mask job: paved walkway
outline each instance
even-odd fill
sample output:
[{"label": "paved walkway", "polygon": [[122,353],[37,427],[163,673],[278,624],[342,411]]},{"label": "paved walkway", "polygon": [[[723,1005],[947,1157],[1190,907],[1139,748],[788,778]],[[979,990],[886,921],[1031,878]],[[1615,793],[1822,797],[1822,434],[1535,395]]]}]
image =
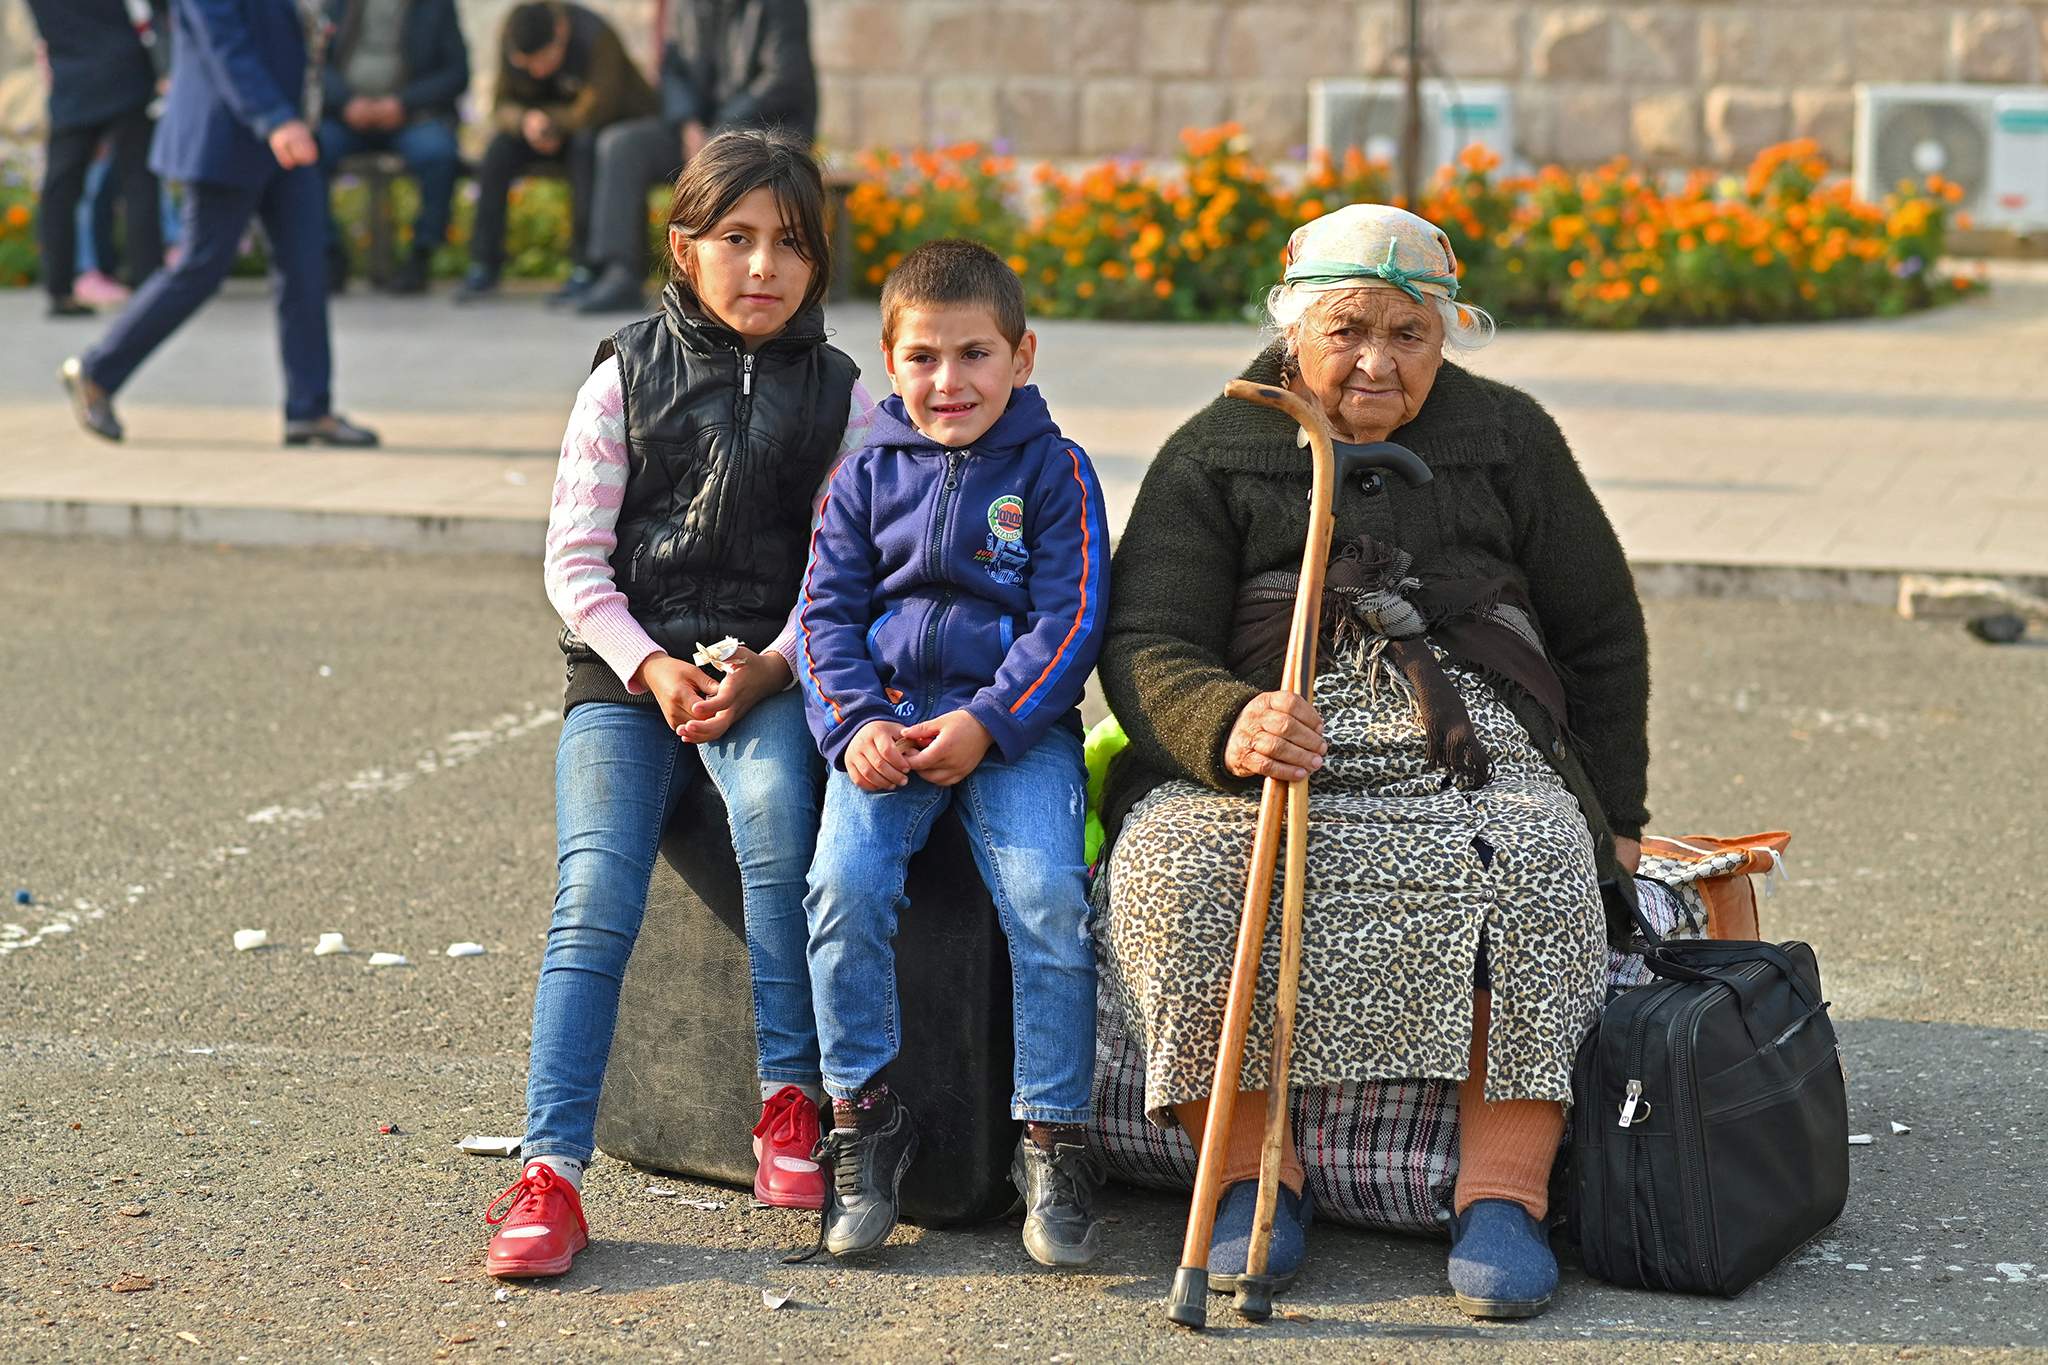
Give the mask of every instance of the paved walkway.
[{"label": "paved walkway", "polygon": [[[1469,359],[1473,368],[1530,389],[1559,419],[1638,565],[1878,573],[1917,570],[2048,576],[2048,267],[2006,265],[1990,298],[1902,320],[1613,335],[1546,331],[1511,332]],[[108,533],[265,543],[343,541],[533,551],[539,544],[560,427],[601,327],[548,313],[534,297],[507,298],[476,308],[352,295],[335,307],[342,408],[383,428],[388,446],[372,455],[300,454],[278,447],[278,374],[267,303],[259,286],[240,283],[146,366],[120,401],[131,440],[112,448],[76,431],[52,380],[58,361],[99,333],[101,323],[43,320],[36,294],[0,294],[0,530]],[[1040,380],[1062,425],[1093,452],[1120,523],[1152,451],[1256,349],[1251,327],[1052,323],[1043,325]],[[839,342],[877,378],[873,308],[852,303],[833,312]]]}]

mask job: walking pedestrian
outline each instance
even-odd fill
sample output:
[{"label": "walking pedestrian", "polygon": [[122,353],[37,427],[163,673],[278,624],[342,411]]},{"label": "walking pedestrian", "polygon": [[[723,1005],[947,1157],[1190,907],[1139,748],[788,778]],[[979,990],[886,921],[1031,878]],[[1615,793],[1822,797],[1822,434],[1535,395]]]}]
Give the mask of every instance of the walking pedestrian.
[{"label": "walking pedestrian", "polygon": [[107,193],[118,192],[125,205],[126,259],[133,281],[157,269],[163,250],[156,177],[150,169],[151,105],[157,93],[157,75],[146,40],[153,17],[147,6],[140,6],[140,25],[125,0],[29,0],[49,66],[48,135],[38,228],[43,277],[52,317],[90,316],[94,309],[75,295],[78,257],[78,212],[89,170],[105,145],[110,158]]},{"label": "walking pedestrian", "polygon": [[308,122],[309,29],[321,21],[294,0],[172,0],[174,59],[170,89],[149,162],[163,178],[184,182],[182,251],[176,264],[152,274],[97,346],[65,361],[60,374],[82,427],[111,441],[124,437],[111,400],[140,365],[218,290],[237,258],[243,233],[253,218],[261,221],[269,245],[285,380],[284,440],[287,445],[372,446],[377,434],[333,413],[325,259],[326,205],[317,146]]}]

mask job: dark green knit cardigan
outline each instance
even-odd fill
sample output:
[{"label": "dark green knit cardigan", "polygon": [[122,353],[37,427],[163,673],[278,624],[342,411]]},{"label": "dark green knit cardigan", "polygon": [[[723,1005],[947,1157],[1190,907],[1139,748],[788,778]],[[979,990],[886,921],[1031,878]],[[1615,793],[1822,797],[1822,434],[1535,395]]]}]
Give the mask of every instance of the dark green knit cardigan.
[{"label": "dark green knit cardigan", "polygon": [[[1384,491],[1369,494],[1354,477],[1336,495],[1336,545],[1364,533],[1412,552],[1418,577],[1511,578],[1523,587],[1568,695],[1567,734],[1522,689],[1503,679],[1488,679],[1577,796],[1593,832],[1604,878],[1614,873],[1609,832],[1638,837],[1646,819],[1648,665],[1643,616],[1619,541],[1553,420],[1530,395],[1445,362],[1417,418],[1391,434],[1429,462],[1434,482],[1412,489],[1389,477]],[[1225,769],[1222,748],[1236,716],[1253,696],[1278,685],[1278,663],[1267,676],[1239,677],[1223,665],[1238,588],[1248,577],[1271,570],[1298,571],[1307,527],[1310,455],[1296,444],[1297,425],[1276,410],[1220,396],[1171,435],[1148,470],[1115,554],[1108,632],[1098,667],[1107,699],[1131,740],[1108,774],[1103,817],[1112,834],[1136,800],[1168,778],[1188,778],[1221,790],[1249,788]],[[1242,376],[1255,382],[1280,383],[1280,350],[1261,352]]]}]

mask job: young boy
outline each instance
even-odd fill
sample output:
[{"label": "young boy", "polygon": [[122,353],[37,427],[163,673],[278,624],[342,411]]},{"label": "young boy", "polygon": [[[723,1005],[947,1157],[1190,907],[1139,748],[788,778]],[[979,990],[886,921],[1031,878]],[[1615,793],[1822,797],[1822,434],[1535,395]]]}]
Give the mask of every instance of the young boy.
[{"label": "young boy", "polygon": [[1085,1142],[1094,1051],[1095,957],[1087,922],[1083,841],[1086,781],[1077,705],[1099,650],[1106,603],[1109,549],[1100,490],[1086,454],[1060,434],[1030,378],[1035,352],[1017,275],[991,250],[952,239],[914,249],[883,285],[882,348],[895,393],[874,411],[866,448],[842,462],[829,481],[799,608],[799,664],[811,727],[831,768],[806,902],[816,1020],[834,1126],[819,1148],[835,1167],[820,1240],[838,1256],[880,1246],[897,1220],[897,1189],[918,1145],[911,1115],[879,1076],[898,1050],[893,943],[908,861],[957,794],[977,863],[997,906],[1013,963],[1015,1055],[1012,1114],[1026,1124],[1010,1173],[1026,1203],[1025,1249],[1046,1266],[1086,1265],[1098,1250],[1092,1202],[1099,1175]]}]

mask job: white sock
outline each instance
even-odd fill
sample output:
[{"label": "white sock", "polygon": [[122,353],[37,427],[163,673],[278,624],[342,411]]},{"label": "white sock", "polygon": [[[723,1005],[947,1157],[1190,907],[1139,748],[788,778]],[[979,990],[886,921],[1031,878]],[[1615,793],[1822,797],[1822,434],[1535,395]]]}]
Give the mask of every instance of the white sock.
[{"label": "white sock", "polygon": [[[760,1084],[761,1098],[764,1102],[772,1098],[792,1082],[762,1080]],[[815,1104],[822,1105],[825,1101],[822,1086],[800,1085],[796,1086]]]},{"label": "white sock", "polygon": [[551,1155],[541,1155],[529,1159],[525,1165],[529,1169],[535,1165],[546,1166],[580,1193],[585,1163],[565,1156]]}]

